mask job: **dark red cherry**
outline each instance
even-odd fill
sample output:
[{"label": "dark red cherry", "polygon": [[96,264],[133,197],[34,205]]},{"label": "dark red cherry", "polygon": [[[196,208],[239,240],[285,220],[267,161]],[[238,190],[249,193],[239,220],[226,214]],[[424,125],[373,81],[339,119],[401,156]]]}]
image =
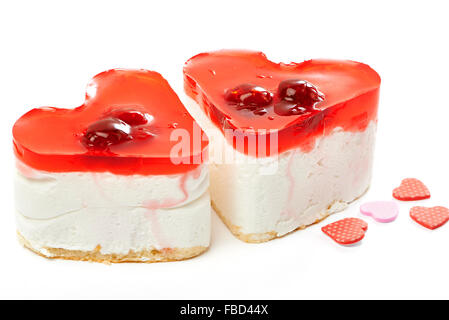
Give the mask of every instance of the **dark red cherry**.
[{"label": "dark red cherry", "polygon": [[304,114],[311,111],[311,109],[307,109],[298,105],[298,104],[288,101],[282,100],[280,101],[274,105],[274,112],[279,115],[283,116],[298,115]]},{"label": "dark red cherry", "polygon": [[287,101],[292,102],[302,107],[306,108],[313,107],[315,104],[324,100],[324,96],[315,86],[305,80],[291,79],[289,80],[285,80],[280,83],[278,89],[278,94],[281,99]]},{"label": "dark red cherry", "polygon": [[147,124],[150,118],[151,117],[147,114],[136,110],[120,110],[120,109],[112,112],[111,116],[119,119],[123,121],[131,126],[137,126]]},{"label": "dark red cherry", "polygon": [[102,150],[106,149],[110,146],[115,145],[131,140],[132,138],[130,134],[131,133],[131,129],[130,125],[119,119],[115,118],[109,117],[97,121],[91,124],[87,129],[82,139],[82,143],[89,148],[93,148]]},{"label": "dark red cherry", "polygon": [[271,103],[273,98],[273,94],[269,91],[263,87],[251,84],[241,84],[236,87],[231,89],[226,92],[225,97],[226,101],[233,104],[236,104],[243,108],[253,109],[253,108],[266,106]]}]

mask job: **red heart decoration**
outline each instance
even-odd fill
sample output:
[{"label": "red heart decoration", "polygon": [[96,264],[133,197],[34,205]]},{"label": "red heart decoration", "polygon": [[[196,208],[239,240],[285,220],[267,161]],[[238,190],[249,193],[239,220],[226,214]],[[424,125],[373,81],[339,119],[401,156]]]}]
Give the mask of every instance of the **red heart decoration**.
[{"label": "red heart decoration", "polygon": [[[298,146],[305,150],[311,150],[314,146],[315,139],[331,133],[336,126],[346,131],[363,131],[369,123],[377,119],[377,109],[380,81],[379,75],[367,65],[353,61],[311,60],[300,63],[273,63],[261,52],[234,50],[222,50],[196,55],[187,61],[184,68],[185,90],[188,95],[197,101],[211,119],[223,132],[227,129],[236,129],[244,131],[245,135],[259,135],[263,140],[258,142],[258,148],[261,141],[268,155],[274,152],[282,152]],[[300,91],[281,86],[287,81],[302,81],[310,84],[309,98],[313,95],[312,101],[318,102],[314,106],[308,107],[291,100],[294,94],[284,99],[283,95]],[[229,92],[243,94],[239,97],[251,99],[249,107],[229,102]],[[258,129],[272,130],[278,134],[278,144],[275,151],[270,148],[268,133],[257,132]],[[256,155],[258,149],[245,147],[241,152]],[[227,137],[232,146],[237,147],[234,137]],[[243,92],[245,88],[252,88],[252,91]]]},{"label": "red heart decoration", "polygon": [[393,190],[393,197],[398,200],[405,201],[410,201],[421,200],[430,198],[430,193],[427,187],[420,180],[413,178],[407,178],[401,181],[401,185]]},{"label": "red heart decoration", "polygon": [[449,220],[449,209],[441,206],[431,207],[430,208],[417,206],[418,207],[412,207],[410,211],[410,217],[415,221],[421,225],[427,228],[432,230],[442,226]]},{"label": "red heart decoration", "polygon": [[356,243],[362,240],[368,228],[368,224],[364,221],[360,219],[356,218],[346,218],[341,220],[340,220],[322,227],[322,231],[335,241],[340,244],[344,245],[348,245]]},{"label": "red heart decoration", "polygon": [[[189,135],[191,148],[182,157],[193,157],[201,154],[208,142],[193,143],[194,121],[168,83],[160,74],[151,71],[114,69],[101,73],[94,77],[88,86],[85,103],[76,109],[63,109],[50,107],[33,109],[21,117],[14,125],[13,132],[15,152],[18,159],[36,169],[55,172],[74,171],[107,171],[119,174],[160,174],[184,172],[195,168],[199,162],[174,166],[170,152],[179,141],[171,141],[170,136],[174,129],[184,129]],[[99,126],[116,129],[119,134],[111,134],[117,143],[101,151],[91,149],[85,145],[99,137],[86,136],[90,127],[94,134]],[[131,137],[126,136],[131,124],[135,134]],[[117,116],[116,112],[129,112],[123,117]]]}]

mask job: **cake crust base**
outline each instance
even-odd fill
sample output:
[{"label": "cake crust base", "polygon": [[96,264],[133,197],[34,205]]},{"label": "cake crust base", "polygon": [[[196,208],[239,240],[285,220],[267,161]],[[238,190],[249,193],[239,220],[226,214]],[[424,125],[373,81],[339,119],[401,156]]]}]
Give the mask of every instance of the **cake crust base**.
[{"label": "cake crust base", "polygon": [[44,247],[45,253],[37,249],[17,231],[18,240],[24,247],[41,256],[48,259],[59,259],[85,261],[96,262],[108,264],[115,263],[146,263],[165,262],[185,260],[195,257],[205,252],[209,247],[198,246],[189,248],[174,248],[158,250],[156,249],[149,249],[136,252],[131,250],[126,254],[105,254],[101,253],[101,247],[99,244],[93,251],[69,250],[67,249]]},{"label": "cake crust base", "polygon": [[[217,214],[226,226],[231,232],[234,236],[243,241],[249,243],[261,243],[269,241],[277,238],[281,238],[292,233],[296,231],[305,229],[308,227],[321,222],[331,215],[339,212],[345,210],[343,209],[331,212],[327,211],[319,218],[312,223],[307,225],[301,225],[287,233],[280,235],[275,231],[271,231],[263,233],[245,233],[241,232],[241,227],[233,224],[225,216],[222,212],[218,209],[213,200],[211,200],[211,205]],[[369,185],[368,188],[359,196],[346,204],[348,205],[359,199],[365,195],[369,189]],[[332,205],[328,206],[331,207]]]}]

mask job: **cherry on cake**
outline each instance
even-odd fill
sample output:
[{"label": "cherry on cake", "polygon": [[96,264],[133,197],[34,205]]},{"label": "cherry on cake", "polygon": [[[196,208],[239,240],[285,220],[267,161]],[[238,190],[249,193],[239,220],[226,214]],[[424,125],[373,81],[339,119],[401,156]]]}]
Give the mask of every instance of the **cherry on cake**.
[{"label": "cherry on cake", "polygon": [[311,60],[300,63],[275,63],[267,59],[263,53],[237,50],[224,50],[196,55],[186,62],[184,69],[184,86],[188,97],[187,108],[210,138],[210,166],[211,184],[210,188],[213,207],[224,222],[237,237],[248,242],[261,242],[276,238],[319,221],[331,214],[343,209],[366,192],[370,184],[377,119],[380,78],[378,74],[367,65],[353,61]]},{"label": "cherry on cake", "polygon": [[195,129],[201,131],[167,82],[160,74],[151,71],[114,69],[99,74],[89,83],[84,105],[74,109],[46,107],[31,110],[20,118],[13,127],[14,150],[18,168],[15,180],[16,216],[19,238],[26,247],[45,257],[106,262],[147,262],[179,260],[197,256],[208,248],[210,239],[210,206],[208,169],[203,162],[203,154],[207,148],[207,140],[189,144],[188,148],[177,154],[172,152],[178,141],[170,137],[174,130],[183,130],[193,139]]}]

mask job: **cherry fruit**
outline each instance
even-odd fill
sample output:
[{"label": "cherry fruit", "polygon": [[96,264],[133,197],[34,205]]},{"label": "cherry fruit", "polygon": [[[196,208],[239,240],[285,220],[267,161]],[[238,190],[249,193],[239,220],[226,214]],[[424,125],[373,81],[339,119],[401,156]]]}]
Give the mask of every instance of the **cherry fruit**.
[{"label": "cherry fruit", "polygon": [[225,95],[225,98],[229,103],[236,104],[242,107],[254,108],[261,107],[265,106],[271,103],[274,95],[263,87],[251,84],[242,84],[238,86],[227,91]]},{"label": "cherry fruit", "polygon": [[110,146],[119,144],[128,141],[132,139],[131,133],[131,129],[130,125],[123,121],[117,118],[110,117],[108,118],[101,119],[91,124],[87,129],[82,139],[82,143],[88,148],[102,150],[106,149]]},{"label": "cherry fruit", "polygon": [[315,86],[308,82],[304,80],[291,79],[289,80],[285,80],[280,83],[278,89],[278,94],[280,99],[294,103],[304,108],[309,108],[314,106],[315,104],[324,100],[324,96]]}]

